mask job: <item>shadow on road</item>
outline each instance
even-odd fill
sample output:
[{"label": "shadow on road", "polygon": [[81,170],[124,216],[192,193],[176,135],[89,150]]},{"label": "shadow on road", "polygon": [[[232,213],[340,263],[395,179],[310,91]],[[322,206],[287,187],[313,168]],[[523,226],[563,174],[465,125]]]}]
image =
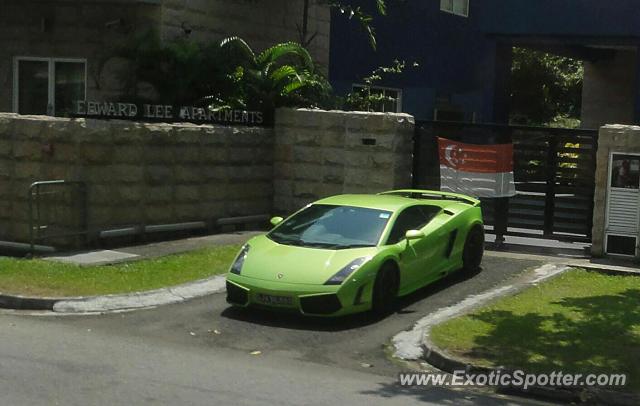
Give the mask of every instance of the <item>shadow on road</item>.
[{"label": "shadow on road", "polygon": [[336,318],[304,316],[300,314],[276,311],[260,308],[241,308],[230,306],[224,309],[221,313],[222,317],[244,322],[257,324],[265,326],[297,330],[328,331],[344,331],[358,328],[382,322],[388,317],[394,314],[410,314],[415,312],[410,307],[420,301],[425,299],[434,294],[475,277],[480,271],[473,273],[456,272],[407,296],[398,299],[393,312],[385,317],[374,316],[370,312]]},{"label": "shadow on road", "polygon": [[[379,388],[375,390],[362,391],[361,394],[378,396],[383,399],[389,399],[401,396],[404,397],[412,397],[418,400],[429,404],[456,405],[462,405],[466,404],[473,405],[514,405],[513,400],[491,396],[487,394],[476,393],[450,388],[430,386],[426,387],[412,386],[402,386],[398,383],[379,383]],[[518,404],[530,404],[518,398]]]}]

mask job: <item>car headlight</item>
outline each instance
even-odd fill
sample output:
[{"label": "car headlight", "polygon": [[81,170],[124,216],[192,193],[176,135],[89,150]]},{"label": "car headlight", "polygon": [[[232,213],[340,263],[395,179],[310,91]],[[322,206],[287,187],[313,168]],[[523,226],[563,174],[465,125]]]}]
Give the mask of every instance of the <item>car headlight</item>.
[{"label": "car headlight", "polygon": [[234,274],[240,275],[242,268],[248,254],[250,248],[251,247],[247,244],[242,247],[242,248],[235,260],[230,269],[230,272]]},{"label": "car headlight", "polygon": [[338,285],[342,284],[347,277],[348,277],[370,259],[369,257],[362,257],[354,260],[344,267],[327,281],[324,285]]}]

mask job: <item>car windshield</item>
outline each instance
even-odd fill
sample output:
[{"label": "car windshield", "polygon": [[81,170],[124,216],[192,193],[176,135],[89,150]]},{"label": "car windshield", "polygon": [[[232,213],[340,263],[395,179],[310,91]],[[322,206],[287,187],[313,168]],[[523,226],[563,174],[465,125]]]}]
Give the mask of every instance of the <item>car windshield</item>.
[{"label": "car windshield", "polygon": [[267,235],[271,239],[280,244],[333,249],[341,249],[376,246],[385,227],[390,218],[392,213],[387,211],[347,206],[323,205],[311,205],[288,219]]}]

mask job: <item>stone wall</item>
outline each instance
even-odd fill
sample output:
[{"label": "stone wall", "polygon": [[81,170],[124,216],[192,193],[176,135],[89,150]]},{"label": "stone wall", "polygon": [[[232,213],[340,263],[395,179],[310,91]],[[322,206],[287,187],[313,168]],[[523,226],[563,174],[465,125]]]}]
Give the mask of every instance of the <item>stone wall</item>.
[{"label": "stone wall", "polygon": [[630,124],[635,122],[636,87],[637,65],[637,55],[635,51],[617,51],[614,58],[599,60],[594,62],[584,61],[584,86],[583,84],[581,123],[582,127],[594,129],[609,123]]},{"label": "stone wall", "polygon": [[276,112],[274,179],[274,213],[288,214],[319,198],[344,193],[375,193],[393,189],[411,187],[412,180],[414,120],[412,116],[404,114],[347,112],[334,111],[281,109]]},{"label": "stone wall", "polygon": [[[190,37],[200,41],[218,41],[229,35],[236,35],[242,37],[255,49],[262,50],[279,42],[290,41],[301,42],[297,27],[302,26],[303,0],[162,0],[162,33],[164,38],[184,37],[185,29],[191,30]],[[309,35],[317,34],[309,48],[316,61],[327,71],[329,62],[330,10],[328,6],[312,0],[310,4],[308,23]]]},{"label": "stone wall", "polygon": [[607,196],[607,191],[609,180],[609,157],[611,152],[634,153],[640,153],[640,127],[636,126],[614,125],[606,125],[600,129],[597,156],[596,183],[592,237],[592,253],[595,257],[604,255],[604,238],[606,222]]},{"label": "stone wall", "polygon": [[272,206],[273,136],[271,129],[242,127],[203,126],[184,124],[145,124],[130,122],[56,118],[41,116],[22,116],[4,112],[0,118],[0,240],[28,241],[28,216],[27,193],[30,184],[35,181],[64,179],[85,182],[88,189],[89,228],[95,231],[133,225],[150,225],[200,221],[210,222],[221,217],[269,214]]},{"label": "stone wall", "polygon": [[[29,239],[28,212],[28,189],[32,182],[55,180],[79,181],[86,183],[88,195],[88,228],[95,239],[98,231],[122,228],[193,222],[204,222],[211,226],[218,218],[270,214],[288,214],[319,198],[342,193],[372,193],[411,186],[414,124],[413,117],[405,114],[343,112],[333,111],[281,109],[277,111],[275,129],[182,124],[160,124],[18,115],[11,113],[0,113],[0,240],[25,242]],[[58,204],[65,209],[64,216],[78,216],[78,209],[65,202]]]}]

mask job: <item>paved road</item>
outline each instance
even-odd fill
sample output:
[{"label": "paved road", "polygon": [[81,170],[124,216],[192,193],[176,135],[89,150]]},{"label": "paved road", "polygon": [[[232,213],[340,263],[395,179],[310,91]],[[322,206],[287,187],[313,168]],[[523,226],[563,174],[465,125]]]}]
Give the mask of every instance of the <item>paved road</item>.
[{"label": "paved road", "polygon": [[[486,290],[538,263],[533,261],[487,257],[483,265],[485,271],[469,279],[452,279],[426,289],[403,301],[396,314],[380,321],[360,316],[337,321],[303,319],[299,317],[234,310],[227,306],[222,294],[182,304],[129,313],[87,317],[33,317],[0,314],[0,327],[3,332],[0,351],[0,404],[177,404],[382,404],[473,404],[509,403],[502,399],[442,389],[405,389],[395,386],[395,376],[401,368],[386,359],[383,345],[397,332],[410,327],[417,320],[435,309],[453,304],[469,295]],[[362,363],[372,364],[371,368],[363,368]],[[249,355],[254,351],[261,351],[261,355]]]}]

